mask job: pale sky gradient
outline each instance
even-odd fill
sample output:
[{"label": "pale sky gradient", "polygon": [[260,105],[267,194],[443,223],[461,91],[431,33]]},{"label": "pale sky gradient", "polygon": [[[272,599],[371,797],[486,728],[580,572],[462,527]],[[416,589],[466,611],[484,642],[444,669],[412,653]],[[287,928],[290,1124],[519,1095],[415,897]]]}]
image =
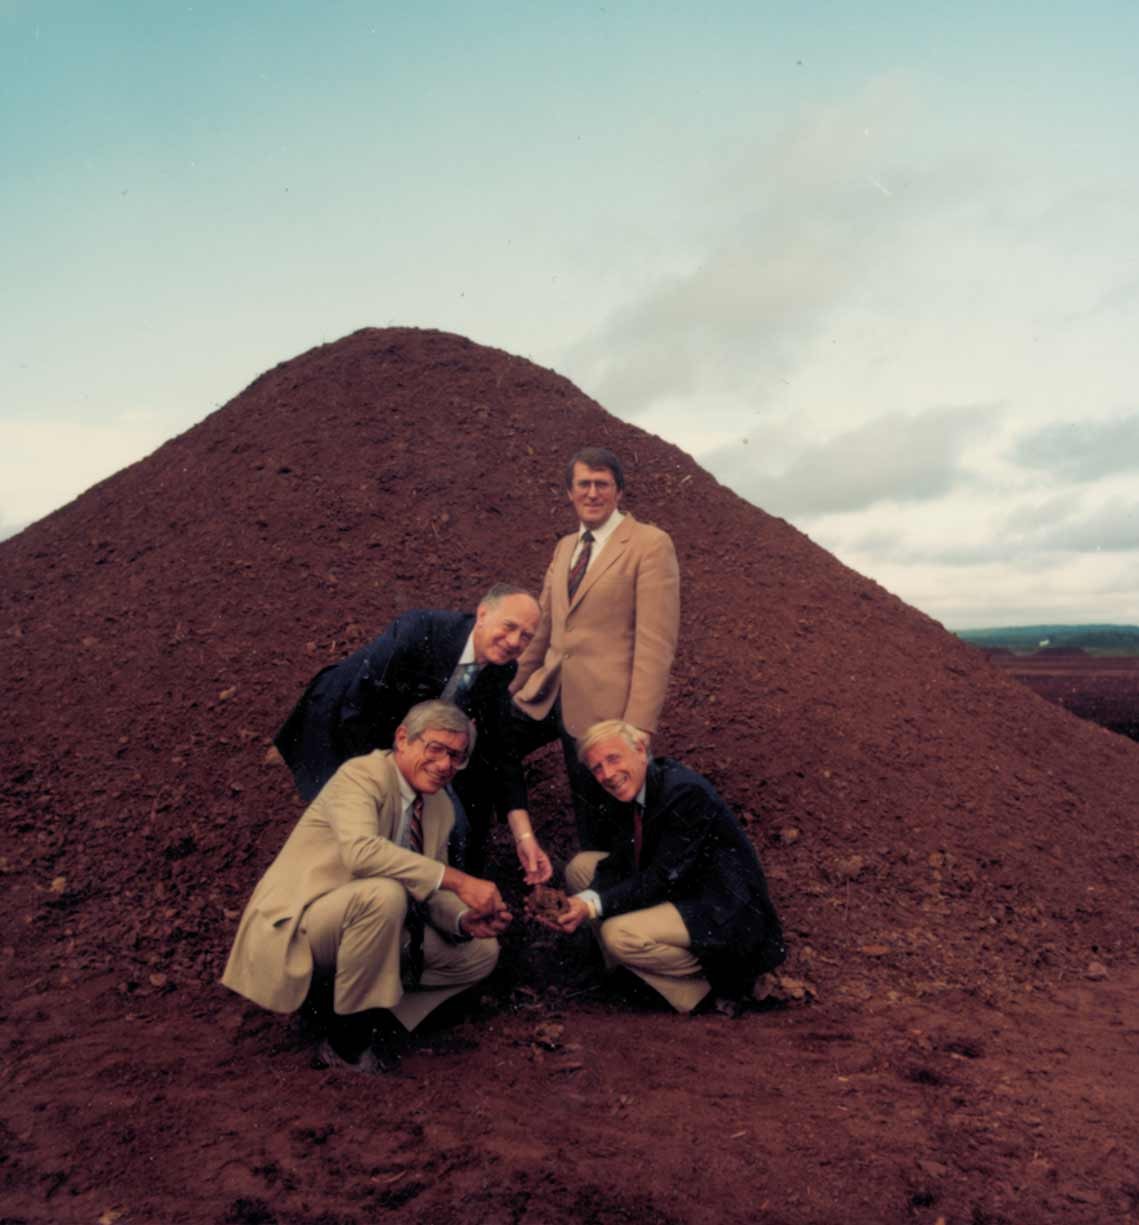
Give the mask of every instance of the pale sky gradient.
[{"label": "pale sky gradient", "polygon": [[407,325],[450,329],[561,371],[614,412],[682,446],[725,483],[949,627],[1139,619],[1139,6],[1132,0],[1034,3],[613,2],[592,6],[497,2],[159,4],[0,1],[0,302],[0,535],[11,533],[198,421],[275,363],[364,326]]}]

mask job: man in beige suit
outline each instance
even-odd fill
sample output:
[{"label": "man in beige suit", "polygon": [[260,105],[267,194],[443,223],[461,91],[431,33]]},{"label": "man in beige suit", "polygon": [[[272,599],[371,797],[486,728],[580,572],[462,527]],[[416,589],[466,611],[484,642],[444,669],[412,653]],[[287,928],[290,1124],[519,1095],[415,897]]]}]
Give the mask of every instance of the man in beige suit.
[{"label": "man in beige suit", "polygon": [[539,602],[542,615],[538,632],[519,660],[513,688],[515,706],[526,716],[518,736],[524,754],[558,738],[562,742],[582,847],[605,847],[605,825],[597,819],[588,775],[578,762],[574,739],[600,720],[619,718],[648,736],[656,730],[676,649],[679,619],[679,574],[674,547],[668,534],[619,511],[625,481],[619,457],[604,447],[588,447],[574,454],[566,468],[567,497],[579,520],[577,531],[560,539],[545,577]]},{"label": "man in beige suit", "polygon": [[469,719],[452,703],[436,700],[414,705],[396,731],[394,748],[346,760],[311,803],[255,889],[243,915],[221,982],[264,1008],[287,1014],[302,1006],[316,975],[332,981],[333,1013],[320,1053],[324,1062],[374,1073],[392,1064],[396,1041],[447,998],[491,973],[498,958],[497,936],[512,919],[496,886],[446,865],[446,849],[453,822],[453,806],[444,788],[468,760],[476,735]]}]

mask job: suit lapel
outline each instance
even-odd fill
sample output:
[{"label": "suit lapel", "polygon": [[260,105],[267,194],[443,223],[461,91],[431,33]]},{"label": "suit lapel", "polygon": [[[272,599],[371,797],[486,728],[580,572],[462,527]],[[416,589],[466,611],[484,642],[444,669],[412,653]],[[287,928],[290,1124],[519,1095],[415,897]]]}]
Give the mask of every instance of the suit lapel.
[{"label": "suit lapel", "polygon": [[443,860],[442,850],[449,832],[447,821],[448,814],[454,811],[449,798],[445,792],[441,791],[432,796],[424,796],[423,822],[424,840],[424,853],[432,858]]},{"label": "suit lapel", "polygon": [[574,600],[569,603],[570,612],[574,609],[597,581],[616,561],[626,549],[631,538],[633,525],[635,521],[632,515],[626,514],[618,526],[605,544],[596,560],[591,564],[575,594]]},{"label": "suit lapel", "polygon": [[434,657],[433,664],[441,681],[439,689],[440,693],[445,686],[460,658],[474,624],[475,618],[469,614],[462,617],[454,626],[441,636]]},{"label": "suit lapel", "polygon": [[551,581],[552,591],[552,614],[555,621],[564,619],[569,607],[568,596],[568,578],[571,560],[577,538],[577,533],[561,538],[557,547],[553,577]]},{"label": "suit lapel", "polygon": [[399,787],[399,772],[392,751],[388,750],[382,760],[382,769],[384,773],[382,788],[382,799],[378,814],[379,835],[393,841],[398,833],[399,822],[402,814],[402,797]]}]

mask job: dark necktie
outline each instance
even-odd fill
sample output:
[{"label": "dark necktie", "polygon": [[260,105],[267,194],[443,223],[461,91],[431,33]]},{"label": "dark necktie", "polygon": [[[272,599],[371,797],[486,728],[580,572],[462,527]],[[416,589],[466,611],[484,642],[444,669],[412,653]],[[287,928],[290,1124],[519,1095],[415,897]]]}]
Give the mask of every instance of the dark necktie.
[{"label": "dark necktie", "polygon": [[577,558],[568,576],[568,599],[572,600],[587,570],[591,556],[592,545],[594,538],[591,532],[587,530],[582,536],[581,548]]},{"label": "dark necktie", "polygon": [[[405,925],[408,935],[408,946],[405,958],[401,965],[401,979],[406,990],[415,989],[418,985],[423,971],[424,959],[423,945],[425,920],[425,910],[422,904],[410,899],[405,918]],[[409,849],[418,854],[423,854],[423,831],[422,818],[424,803],[422,795],[417,794],[412,805],[409,819],[408,834]]]},{"label": "dark necktie", "polygon": [[643,806],[639,803],[633,803],[633,834],[634,856],[634,867],[639,871],[643,839]]}]

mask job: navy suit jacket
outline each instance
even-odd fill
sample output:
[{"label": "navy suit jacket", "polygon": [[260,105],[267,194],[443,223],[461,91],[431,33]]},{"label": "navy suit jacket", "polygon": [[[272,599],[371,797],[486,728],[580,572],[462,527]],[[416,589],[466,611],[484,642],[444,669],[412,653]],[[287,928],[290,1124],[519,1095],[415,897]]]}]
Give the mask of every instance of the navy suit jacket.
[{"label": "navy suit jacket", "polygon": [[[320,671],[310,684],[274,740],[277,748],[290,768],[303,799],[311,801],[344,760],[393,745],[395,731],[408,710],[418,702],[438,698],[449,680],[475,623],[474,614],[415,609],[399,616],[380,636],[345,659]],[[473,822],[488,823],[492,805],[503,815],[512,809],[527,807],[527,793],[513,733],[512,703],[508,690],[517,668],[514,662],[505,665],[485,664],[461,705],[477,726],[476,748],[466,769],[455,777],[455,786]]]},{"label": "navy suit jacket", "polygon": [[786,957],[781,926],[771,900],[756,850],[734,815],[705,778],[674,760],[664,757],[651,760],[647,771],[640,868],[634,864],[632,805],[611,803],[612,840],[610,853],[597,867],[592,887],[599,893],[605,917],[671,902],[677,907],[689,933],[692,950],[715,988],[724,993],[743,993],[750,989],[756,977],[782,963]]}]

